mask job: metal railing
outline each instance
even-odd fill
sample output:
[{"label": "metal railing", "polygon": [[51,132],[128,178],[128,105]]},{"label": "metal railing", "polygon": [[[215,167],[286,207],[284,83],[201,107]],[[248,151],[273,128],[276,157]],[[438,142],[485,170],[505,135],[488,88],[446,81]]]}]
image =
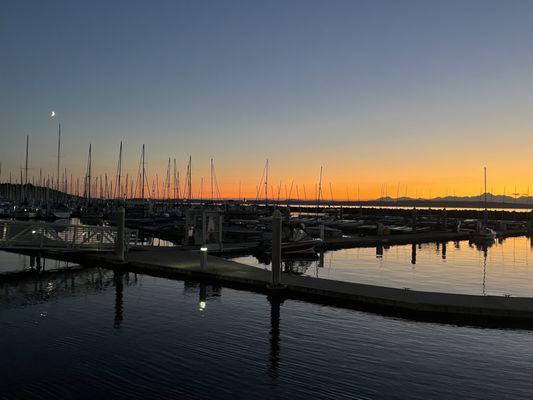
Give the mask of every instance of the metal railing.
[{"label": "metal railing", "polygon": [[[114,249],[117,236],[117,229],[114,227],[110,227],[83,225],[60,225],[51,223],[35,222],[5,221],[0,221],[0,248],[53,249],[79,249],[99,251],[108,251]],[[127,249],[132,244],[138,244],[138,230],[125,229],[125,245]]]}]

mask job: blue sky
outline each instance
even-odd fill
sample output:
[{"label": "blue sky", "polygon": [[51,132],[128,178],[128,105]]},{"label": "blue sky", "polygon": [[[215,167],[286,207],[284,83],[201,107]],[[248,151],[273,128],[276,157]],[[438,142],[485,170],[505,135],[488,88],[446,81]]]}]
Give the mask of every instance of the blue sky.
[{"label": "blue sky", "polygon": [[113,173],[120,139],[124,141],[127,168],[136,171],[141,143],[147,143],[149,168],[164,175],[167,157],[176,157],[182,170],[191,153],[197,178],[208,173],[210,156],[215,158],[218,172],[228,189],[241,180],[251,187],[259,180],[264,160],[270,157],[273,176],[282,181],[315,182],[321,164],[328,178],[342,187],[359,183],[375,191],[384,183],[402,182],[421,191],[437,179],[435,193],[457,185],[457,191],[477,191],[482,165],[488,165],[495,185],[527,185],[532,169],[528,164],[531,139],[533,96],[533,3],[525,1],[268,1],[155,1],[151,2],[123,1],[5,1],[0,16],[0,132],[3,175],[23,164],[25,134],[31,135],[31,166],[54,173],[56,124],[47,117],[51,109],[56,111],[64,129],[64,167],[76,174],[83,174],[88,143],[92,142],[96,173]]}]

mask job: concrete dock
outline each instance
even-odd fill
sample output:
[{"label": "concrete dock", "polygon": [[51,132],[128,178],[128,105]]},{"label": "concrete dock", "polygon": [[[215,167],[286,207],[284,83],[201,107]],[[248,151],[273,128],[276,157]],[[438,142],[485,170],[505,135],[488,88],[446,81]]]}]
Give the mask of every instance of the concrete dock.
[{"label": "concrete dock", "polygon": [[296,275],[283,274],[281,281],[284,288],[273,292],[267,288],[272,279],[270,271],[211,256],[208,256],[206,267],[201,268],[199,252],[184,251],[171,247],[145,247],[131,250],[126,254],[125,262],[119,262],[112,253],[99,253],[53,252],[41,253],[41,256],[66,260],[83,264],[99,265],[139,272],[150,275],[208,281],[230,287],[284,297],[311,301],[371,311],[408,318],[458,323],[505,326],[514,324],[533,326],[533,298],[494,296],[484,296],[427,292],[377,286]]}]

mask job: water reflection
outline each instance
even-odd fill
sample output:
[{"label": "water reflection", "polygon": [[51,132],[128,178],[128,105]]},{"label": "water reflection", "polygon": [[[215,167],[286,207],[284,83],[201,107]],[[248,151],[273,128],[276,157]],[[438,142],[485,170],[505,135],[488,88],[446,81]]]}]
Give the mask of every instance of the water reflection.
[{"label": "water reflection", "polygon": [[382,244],[381,243],[376,246],[376,258],[381,258],[383,257],[384,249]]},{"label": "water reflection", "polygon": [[116,329],[120,328],[123,318],[123,299],[124,277],[124,272],[115,270],[113,278],[114,278],[115,290],[115,307],[114,324],[114,328]]},{"label": "water reflection", "polygon": [[68,269],[51,272],[45,271],[44,266],[39,275],[22,275],[0,280],[0,292],[3,294],[0,297],[0,307],[9,308],[41,303],[66,297],[78,296],[82,296],[104,290],[109,287],[117,286],[117,297],[121,296],[121,286],[123,280],[116,277],[113,271],[99,268],[83,268]]},{"label": "water reflection", "polygon": [[273,380],[278,379],[280,359],[280,307],[283,302],[278,296],[268,296],[268,300],[270,304],[270,344],[269,363],[268,374]]},{"label": "water reflection", "polygon": [[208,302],[214,299],[221,297],[222,293],[222,287],[218,285],[214,285],[210,284],[200,283],[192,281],[185,281],[183,289],[184,293],[186,296],[198,294],[198,310],[202,312],[206,310],[208,305]]},{"label": "water reflection", "polygon": [[[501,296],[507,294],[530,297],[533,292],[533,268],[529,265],[533,255],[532,238],[523,237],[511,237],[491,243],[471,243],[467,240],[447,242],[443,241],[428,243],[343,249],[331,251],[318,255],[318,260],[284,260],[284,273],[293,273],[322,278],[400,288],[409,287],[414,290]],[[253,257],[238,257],[235,261],[266,269],[270,268],[269,264]]]}]

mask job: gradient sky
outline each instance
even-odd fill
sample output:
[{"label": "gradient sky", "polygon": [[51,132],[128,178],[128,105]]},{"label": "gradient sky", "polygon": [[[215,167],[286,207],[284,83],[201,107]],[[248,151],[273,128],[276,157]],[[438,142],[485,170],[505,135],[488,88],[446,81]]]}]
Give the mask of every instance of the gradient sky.
[{"label": "gradient sky", "polygon": [[57,122],[49,120],[49,112],[55,109],[62,124],[64,140],[62,167],[78,176],[84,173],[88,143],[92,143],[94,175],[115,173],[119,142],[123,140],[126,172],[136,174],[141,146],[146,142],[148,175],[164,176],[168,157],[176,158],[182,175],[191,154],[196,192],[201,175],[208,179],[210,157],[214,159],[223,196],[237,196],[239,180],[246,195],[254,198],[266,158],[270,158],[271,185],[305,185],[310,198],[323,165],[327,198],[330,181],[336,198],[357,197],[357,185],[363,199],[386,193],[395,197],[400,184],[400,195],[423,196],[479,194],[481,188],[483,165],[489,170],[488,190],[525,193],[530,183],[533,191],[533,1],[218,1],[3,1],[0,14],[0,157],[3,181],[9,172],[17,175],[24,161],[25,135],[30,134],[30,174],[55,173]]}]

